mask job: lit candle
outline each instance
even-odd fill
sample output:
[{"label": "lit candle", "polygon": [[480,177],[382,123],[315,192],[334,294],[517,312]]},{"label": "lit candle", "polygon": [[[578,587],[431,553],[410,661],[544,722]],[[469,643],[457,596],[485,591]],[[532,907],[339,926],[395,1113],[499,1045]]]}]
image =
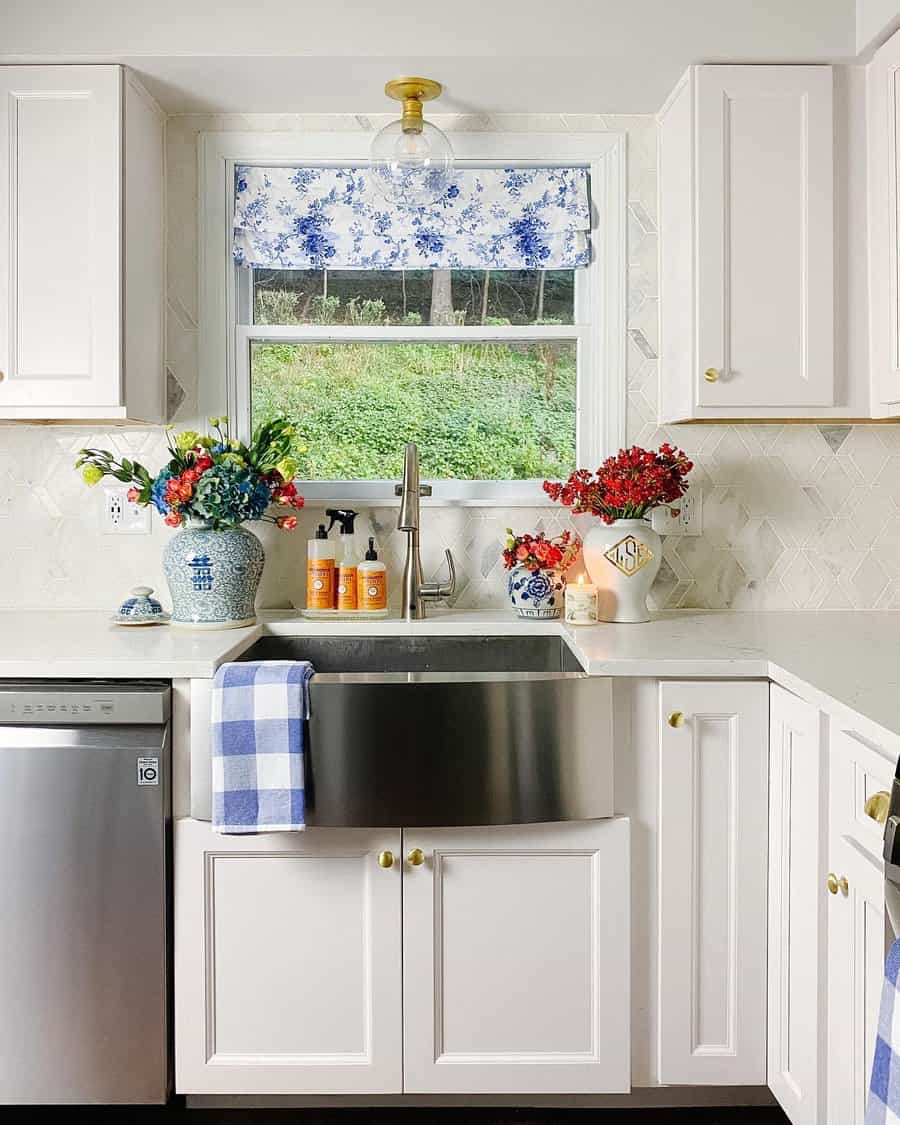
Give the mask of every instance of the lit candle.
[{"label": "lit candle", "polygon": [[585,573],[581,573],[576,583],[567,584],[565,591],[565,622],[572,624],[581,625],[596,624],[598,619],[598,603],[596,586],[586,581]]}]

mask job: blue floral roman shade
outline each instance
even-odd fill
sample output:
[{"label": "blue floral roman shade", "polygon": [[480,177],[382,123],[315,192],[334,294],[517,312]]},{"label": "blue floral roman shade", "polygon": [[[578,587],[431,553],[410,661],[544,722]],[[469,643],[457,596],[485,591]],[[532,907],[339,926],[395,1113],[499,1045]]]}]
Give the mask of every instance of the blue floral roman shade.
[{"label": "blue floral roman shade", "polygon": [[378,193],[367,168],[349,167],[334,168],[238,166],[235,173],[234,260],[244,266],[281,269],[529,269],[560,270],[586,266],[590,260],[590,207],[588,173],[583,167],[460,169],[451,187],[434,205],[412,209],[391,205]]}]

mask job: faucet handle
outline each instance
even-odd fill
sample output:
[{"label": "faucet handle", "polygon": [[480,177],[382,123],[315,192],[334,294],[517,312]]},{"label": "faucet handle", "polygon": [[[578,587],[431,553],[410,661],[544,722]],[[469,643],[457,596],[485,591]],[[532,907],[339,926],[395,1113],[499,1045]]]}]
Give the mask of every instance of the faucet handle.
[{"label": "faucet handle", "polygon": [[449,575],[447,583],[442,582],[423,584],[420,588],[420,597],[434,599],[451,597],[456,592],[456,571],[451,551],[446,549],[445,554]]}]

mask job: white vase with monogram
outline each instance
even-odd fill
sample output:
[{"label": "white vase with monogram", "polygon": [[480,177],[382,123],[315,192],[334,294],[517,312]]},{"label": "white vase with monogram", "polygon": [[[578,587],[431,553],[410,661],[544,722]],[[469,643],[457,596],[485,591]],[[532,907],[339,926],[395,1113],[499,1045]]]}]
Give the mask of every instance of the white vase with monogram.
[{"label": "white vase with monogram", "polygon": [[592,581],[598,588],[598,620],[619,623],[635,623],[650,621],[646,598],[662,562],[662,540],[646,520],[640,519],[619,519],[608,525],[597,518],[583,537],[583,559]]}]

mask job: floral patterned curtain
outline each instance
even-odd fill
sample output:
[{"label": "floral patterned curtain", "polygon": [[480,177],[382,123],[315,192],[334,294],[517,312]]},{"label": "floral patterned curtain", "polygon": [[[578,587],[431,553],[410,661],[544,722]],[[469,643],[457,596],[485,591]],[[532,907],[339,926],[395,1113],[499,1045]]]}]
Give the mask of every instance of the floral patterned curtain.
[{"label": "floral patterned curtain", "polygon": [[585,168],[507,168],[458,170],[453,184],[437,202],[424,208],[402,208],[387,202],[378,192],[366,167],[329,168],[240,166],[236,168],[233,254],[237,264],[267,268],[306,269],[567,269],[585,266],[590,262],[590,207],[588,174]]}]

